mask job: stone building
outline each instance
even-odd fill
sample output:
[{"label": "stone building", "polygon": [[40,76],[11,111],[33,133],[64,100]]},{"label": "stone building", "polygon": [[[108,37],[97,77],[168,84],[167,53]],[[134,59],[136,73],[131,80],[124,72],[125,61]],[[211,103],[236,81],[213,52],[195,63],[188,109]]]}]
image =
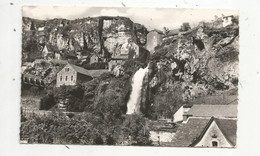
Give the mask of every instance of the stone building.
[{"label": "stone building", "polygon": [[162,43],[162,38],[163,32],[159,30],[154,30],[150,31],[147,35],[147,38],[146,49],[150,51],[151,54],[154,53],[154,48]]},{"label": "stone building", "polygon": [[156,121],[151,121],[150,120],[149,125],[151,125],[150,130],[150,135],[149,139],[151,140],[154,145],[163,145],[171,142],[175,135],[177,127],[172,124],[173,123],[165,120],[158,120]]},{"label": "stone building", "polygon": [[56,87],[60,87],[62,85],[75,85],[80,82],[88,81],[93,79],[90,72],[87,70],[81,67],[75,65],[69,64],[67,64],[61,71],[57,73],[56,83]]}]

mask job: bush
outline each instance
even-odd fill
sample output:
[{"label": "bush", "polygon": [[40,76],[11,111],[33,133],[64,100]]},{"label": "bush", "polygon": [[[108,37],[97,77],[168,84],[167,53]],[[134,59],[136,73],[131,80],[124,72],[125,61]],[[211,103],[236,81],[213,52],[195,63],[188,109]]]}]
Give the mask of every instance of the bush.
[{"label": "bush", "polygon": [[132,142],[129,142],[133,145],[151,145],[152,142],[149,139],[150,134],[147,126],[146,125],[146,120],[143,116],[139,115],[132,115],[131,117],[127,118],[126,119],[123,124],[123,134],[125,137],[129,137],[130,136],[129,140]]},{"label": "bush", "polygon": [[39,108],[41,110],[48,110],[54,106],[56,104],[53,94],[48,94],[48,95],[43,97],[42,99],[41,97]]},{"label": "bush", "polygon": [[183,23],[180,29],[181,32],[182,30],[182,32],[190,30],[191,28],[189,23]]},{"label": "bush", "polygon": [[84,92],[83,88],[80,86],[62,86],[60,87],[55,89],[54,91],[54,95],[55,99],[59,99],[62,100],[67,101],[66,104],[67,111],[78,112],[83,112],[86,106],[84,102],[83,103]]},{"label": "bush", "polygon": [[104,62],[100,62],[98,63],[97,61],[96,63],[88,64],[84,65],[84,68],[89,70],[102,69],[107,69],[108,65],[108,64]]},{"label": "bush", "polygon": [[20,95],[25,96],[41,96],[46,95],[46,90],[43,89],[45,88],[33,86],[26,84],[22,83],[21,92],[22,94]]}]

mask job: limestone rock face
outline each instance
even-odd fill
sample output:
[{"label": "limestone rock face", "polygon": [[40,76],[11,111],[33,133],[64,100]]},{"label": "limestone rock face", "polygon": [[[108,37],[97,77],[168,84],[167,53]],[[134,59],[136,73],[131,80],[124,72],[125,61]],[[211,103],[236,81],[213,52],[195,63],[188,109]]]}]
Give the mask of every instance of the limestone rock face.
[{"label": "limestone rock face", "polygon": [[120,65],[116,65],[118,66],[115,66],[112,72],[112,74],[116,76],[117,77],[124,75],[124,68]]},{"label": "limestone rock face", "polygon": [[38,48],[37,52],[46,44],[51,45],[57,49],[61,51],[68,51],[72,52],[83,51],[85,55],[96,53],[103,57],[117,56],[122,50],[123,54],[128,55],[133,49],[137,52],[136,46],[141,46],[145,45],[146,39],[147,29],[142,25],[134,23],[128,18],[122,17],[97,17],[93,18],[87,18],[72,20],[60,19],[42,20],[38,20],[27,18],[23,18],[23,53],[35,53],[36,49],[32,50],[29,48],[27,48],[32,41]]},{"label": "limestone rock face", "polygon": [[[155,88],[159,91],[170,91],[171,86],[175,86],[181,84],[183,101],[188,101],[200,96],[207,95],[216,94],[234,89],[237,89],[238,77],[238,66],[239,44],[239,35],[238,26],[235,24],[224,27],[217,26],[213,23],[209,23],[201,24],[197,27],[189,31],[181,33],[176,40],[168,39],[164,40],[162,44],[155,52],[152,57],[156,68],[154,68],[154,73],[150,79],[150,87]],[[171,43],[166,45],[166,43]]]},{"label": "limestone rock face", "polygon": [[121,18],[123,19],[112,19],[104,20],[103,23],[103,27],[102,36],[104,40],[104,48],[110,53],[112,58],[123,58],[125,57],[121,55],[131,55],[130,57],[132,58],[137,57],[139,52],[138,43],[141,45],[144,45],[146,41],[146,32],[143,27],[132,22],[130,19],[126,18]]}]

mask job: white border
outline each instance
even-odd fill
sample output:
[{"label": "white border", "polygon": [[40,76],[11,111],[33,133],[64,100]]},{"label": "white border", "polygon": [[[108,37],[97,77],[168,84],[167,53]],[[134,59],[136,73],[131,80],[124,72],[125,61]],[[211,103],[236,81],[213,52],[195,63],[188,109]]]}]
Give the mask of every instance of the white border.
[{"label": "white border", "polygon": [[[0,30],[1,39],[0,46],[0,69],[1,73],[0,80],[1,84],[0,89],[1,100],[0,105],[0,145],[0,155],[6,156],[10,155],[14,156],[19,155],[35,155],[39,156],[44,155],[99,155],[156,155],[198,155],[202,156],[207,155],[248,155],[253,156],[260,155],[259,145],[260,135],[259,118],[258,116],[260,108],[260,96],[259,91],[260,81],[260,57],[260,26],[259,22],[260,16],[260,0],[254,0],[241,1],[231,0],[210,0],[206,1],[200,0],[181,0],[177,1],[169,0],[101,0],[88,1],[80,0],[44,0],[40,2],[33,0],[15,0],[11,1],[5,0],[1,0],[0,5],[0,21],[1,19]],[[108,146],[83,146],[69,145],[70,150],[63,145],[21,145],[18,143],[19,137],[19,127],[20,123],[19,118],[20,87],[21,39],[21,7],[24,5],[58,5],[89,6],[107,6],[122,7],[122,3],[128,7],[136,7],[187,8],[204,8],[227,9],[240,9],[240,76],[239,99],[238,144],[236,149],[220,149],[198,148],[146,147],[130,147]]]}]

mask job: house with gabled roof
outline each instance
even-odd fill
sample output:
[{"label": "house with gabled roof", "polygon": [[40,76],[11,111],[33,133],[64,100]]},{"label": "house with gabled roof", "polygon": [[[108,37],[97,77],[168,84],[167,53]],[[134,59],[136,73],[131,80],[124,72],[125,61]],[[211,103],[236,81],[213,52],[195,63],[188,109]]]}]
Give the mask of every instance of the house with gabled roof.
[{"label": "house with gabled roof", "polygon": [[93,79],[92,74],[87,70],[81,67],[71,64],[67,64],[62,70],[57,73],[56,83],[56,87],[59,87],[63,85],[75,85],[80,82],[84,82],[89,81]]},{"label": "house with gabled roof", "polygon": [[190,117],[187,122],[182,124],[177,131],[174,138],[171,142],[167,144],[168,146],[183,147],[235,147],[236,145],[237,120],[235,119],[220,118],[210,117],[206,118],[196,117]]}]

